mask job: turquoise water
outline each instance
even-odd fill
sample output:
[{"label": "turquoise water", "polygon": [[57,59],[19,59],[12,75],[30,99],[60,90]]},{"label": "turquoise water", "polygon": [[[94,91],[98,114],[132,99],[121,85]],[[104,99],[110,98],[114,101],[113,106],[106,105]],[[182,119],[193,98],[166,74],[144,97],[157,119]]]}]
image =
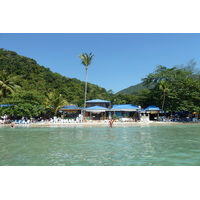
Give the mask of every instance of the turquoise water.
[{"label": "turquoise water", "polygon": [[200,166],[200,124],[193,124],[195,125],[159,126],[112,127],[114,128],[106,127],[16,127],[13,129],[9,127],[0,127],[0,165],[3,166]]}]

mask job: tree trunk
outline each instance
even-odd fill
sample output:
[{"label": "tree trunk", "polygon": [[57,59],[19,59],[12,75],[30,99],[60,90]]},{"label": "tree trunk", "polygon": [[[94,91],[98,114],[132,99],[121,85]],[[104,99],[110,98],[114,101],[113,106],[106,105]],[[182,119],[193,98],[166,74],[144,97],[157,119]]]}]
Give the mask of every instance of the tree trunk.
[{"label": "tree trunk", "polygon": [[165,91],[163,94],[163,98],[162,109],[162,113],[163,111],[165,100]]},{"label": "tree trunk", "polygon": [[[85,88],[84,102],[84,110],[86,107],[86,103],[87,89],[88,75],[88,66],[86,66],[86,75]],[[84,118],[85,116],[85,109],[84,111]]]}]

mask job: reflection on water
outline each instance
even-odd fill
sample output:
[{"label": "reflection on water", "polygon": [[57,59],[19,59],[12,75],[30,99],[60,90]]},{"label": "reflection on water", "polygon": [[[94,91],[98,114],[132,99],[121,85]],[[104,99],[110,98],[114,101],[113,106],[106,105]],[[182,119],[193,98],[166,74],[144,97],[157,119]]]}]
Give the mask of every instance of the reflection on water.
[{"label": "reflection on water", "polygon": [[152,165],[156,166],[165,165],[163,166],[184,165],[200,165],[200,136],[199,131],[200,125],[163,126],[125,127],[116,127],[112,128],[106,127],[89,127],[85,128],[81,127],[53,127],[49,128],[45,127],[16,127],[14,130],[7,127],[0,127],[0,165],[13,166],[62,166],[81,166],[83,165],[102,166],[106,165],[111,166],[148,166]]}]

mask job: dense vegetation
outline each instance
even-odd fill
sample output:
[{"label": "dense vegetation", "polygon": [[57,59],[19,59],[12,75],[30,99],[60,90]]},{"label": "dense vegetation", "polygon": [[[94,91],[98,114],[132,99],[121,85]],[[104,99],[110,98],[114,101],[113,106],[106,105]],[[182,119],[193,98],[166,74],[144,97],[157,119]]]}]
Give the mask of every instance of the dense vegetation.
[{"label": "dense vegetation", "polygon": [[168,68],[163,66],[158,66],[154,73],[150,73],[147,77],[143,79],[143,83],[147,86],[155,86],[149,90],[149,94],[148,97],[150,102],[163,108],[163,110],[174,111],[186,110],[189,111],[200,111],[200,84],[199,73],[195,67],[195,62],[191,62],[186,66]]},{"label": "dense vegetation", "polygon": [[[60,94],[65,101],[65,103],[75,104],[78,106],[83,106],[85,82],[79,80],[74,78],[68,78],[57,73],[53,73],[50,69],[39,65],[35,60],[22,56],[18,55],[17,53],[12,51],[8,51],[4,49],[0,49],[0,76],[2,81],[3,76],[7,78],[9,82],[15,83],[16,90],[11,90],[7,89],[7,92],[3,96],[2,93],[4,89],[3,85],[0,85],[0,103],[11,103],[15,105],[27,105],[27,110],[31,110],[28,113],[33,113],[33,116],[42,114],[42,112],[46,113],[47,108],[45,108],[50,106],[46,105],[48,98],[48,93],[54,93],[59,96]],[[88,83],[87,94],[87,99],[96,99],[94,98],[106,99],[109,97],[108,93],[105,89],[93,84]],[[36,112],[29,108],[34,105],[34,107],[39,106],[41,111],[40,113]],[[17,108],[20,108],[15,106],[15,110],[17,111],[12,114],[18,114]],[[5,112],[9,112],[5,110],[11,109],[12,108],[4,108]],[[27,112],[23,113],[27,114]]]},{"label": "dense vegetation", "polygon": [[[78,106],[83,107],[84,103],[84,92],[85,84],[86,83],[74,78],[68,78],[57,73],[53,73],[50,69],[40,65],[34,60],[17,54],[16,52],[0,49],[0,104],[12,104],[12,107],[0,107],[0,115],[6,114],[16,116],[38,117],[39,116],[50,117],[57,114],[60,107],[69,104],[75,104]],[[145,78],[143,79],[142,86],[135,92],[123,94],[121,93],[114,94],[112,90],[107,91],[105,89],[93,84],[88,83],[87,88],[87,100],[94,99],[101,99],[110,100],[112,104],[127,104],[140,105],[144,108],[150,105],[155,105],[161,107],[165,110],[174,111],[181,110],[196,111],[200,111],[200,78],[199,74],[195,69],[195,62],[191,62],[186,66],[167,68],[163,66],[158,66],[156,71],[150,74]]]},{"label": "dense vegetation", "polygon": [[142,105],[144,108],[150,105],[157,105],[163,110],[172,111],[170,112],[184,110],[195,112],[193,111],[200,112],[200,69],[196,68],[196,64],[194,60],[190,60],[185,67],[185,65],[177,66],[170,68],[163,66],[157,66],[156,70],[152,73],[150,73],[147,77],[142,79],[142,83],[127,88],[117,93],[118,94],[125,94],[123,95],[132,94],[137,100],[138,104]]}]

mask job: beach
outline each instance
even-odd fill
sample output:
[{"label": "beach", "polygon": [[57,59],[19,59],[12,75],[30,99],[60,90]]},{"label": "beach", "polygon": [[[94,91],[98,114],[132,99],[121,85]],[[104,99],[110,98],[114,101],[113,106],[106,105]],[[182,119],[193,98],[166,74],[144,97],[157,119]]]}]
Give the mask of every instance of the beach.
[{"label": "beach", "polygon": [[[24,124],[15,124],[15,127],[92,127],[105,126],[109,126],[109,122],[101,121],[89,121],[91,122],[73,123],[57,123],[43,122]],[[113,127],[126,126],[169,126],[186,125],[199,124],[199,122],[192,123],[174,122],[167,122],[153,121],[149,121],[147,122],[115,122],[113,123]],[[1,124],[0,126],[5,126],[5,127],[9,126],[10,127],[12,125],[8,124]]]}]

